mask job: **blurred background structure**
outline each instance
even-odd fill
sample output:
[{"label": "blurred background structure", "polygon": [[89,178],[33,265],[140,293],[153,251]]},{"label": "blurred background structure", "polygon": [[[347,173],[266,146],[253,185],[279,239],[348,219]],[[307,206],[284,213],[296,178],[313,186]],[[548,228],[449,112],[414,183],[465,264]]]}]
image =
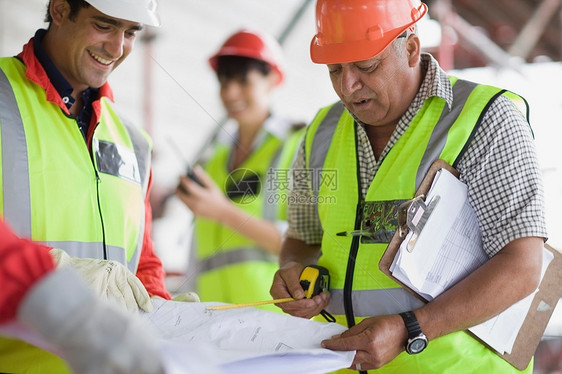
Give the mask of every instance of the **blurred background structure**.
[{"label": "blurred background structure", "polygon": [[[184,173],[188,165],[194,164],[211,142],[214,134],[229,131],[218,95],[218,83],[206,60],[230,33],[247,26],[267,31],[280,40],[286,56],[287,79],[277,93],[274,111],[293,119],[310,121],[319,108],[337,99],[329,80],[326,67],[311,63],[309,56],[309,43],[315,32],[314,0],[160,0],[161,28],[146,28],[136,42],[135,50],[110,78],[117,102],[124,115],[151,133],[154,141],[154,206],[156,218],[153,227],[156,248],[168,272],[171,291],[188,285],[191,279],[186,273],[190,245],[191,217],[186,207],[171,198],[162,206],[162,197],[176,186],[179,174]],[[551,245],[562,250],[562,169],[560,144],[562,137],[562,0],[425,0],[431,10],[420,25],[422,45],[438,59],[442,67],[461,77],[510,89],[524,96],[531,104],[531,122],[537,143],[545,183],[547,214]],[[15,55],[43,23],[47,0],[0,0],[0,56]],[[562,309],[559,305],[537,353],[536,373],[562,373]]]}]

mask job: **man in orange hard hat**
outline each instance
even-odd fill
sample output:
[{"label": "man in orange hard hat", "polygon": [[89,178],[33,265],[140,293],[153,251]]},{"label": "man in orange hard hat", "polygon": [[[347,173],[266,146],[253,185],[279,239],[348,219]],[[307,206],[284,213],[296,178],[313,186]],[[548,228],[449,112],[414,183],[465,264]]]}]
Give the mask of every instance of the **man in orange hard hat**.
[{"label": "man in orange hard hat", "polygon": [[[310,45],[311,57],[314,63],[326,64],[333,87],[341,101],[320,110],[310,125],[293,166],[297,178],[290,196],[289,227],[280,255],[280,266],[270,291],[274,298],[292,297],[298,300],[279,305],[286,313],[307,318],[315,316],[324,308],[350,329],[340,335],[322,342],[323,347],[335,350],[357,350],[351,369],[361,371],[376,369],[375,373],[495,373],[518,372],[516,368],[464,331],[493,317],[536,290],[540,278],[543,244],[547,236],[544,214],[542,184],[535,148],[528,121],[515,104],[520,97],[501,89],[465,81],[447,75],[432,56],[422,52],[415,24],[427,13],[427,6],[418,0],[318,0],[316,6],[316,33]],[[423,303],[379,270],[379,261],[397,227],[398,206],[411,198],[435,159],[443,159],[460,171],[460,178],[468,187],[470,203],[476,214],[481,232],[482,249],[489,258],[486,263],[428,303]],[[316,263],[326,267],[331,275],[330,294],[306,299],[298,278],[304,266]],[[330,184],[325,177],[330,171],[335,176]],[[532,372],[532,361],[524,372]]]}]

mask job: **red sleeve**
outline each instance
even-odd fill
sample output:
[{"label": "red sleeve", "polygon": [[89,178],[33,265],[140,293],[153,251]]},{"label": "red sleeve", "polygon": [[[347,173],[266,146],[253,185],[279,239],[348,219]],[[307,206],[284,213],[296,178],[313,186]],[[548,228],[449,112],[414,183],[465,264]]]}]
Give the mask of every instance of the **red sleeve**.
[{"label": "red sleeve", "polygon": [[40,279],[56,267],[49,252],[51,248],[23,239],[17,237],[4,222],[0,220],[0,285],[2,285],[0,292],[0,322],[5,322],[11,319],[15,318],[18,307],[29,289]]},{"label": "red sleeve", "polygon": [[152,184],[152,173],[151,173],[147,192],[145,200],[145,225],[142,250],[136,275],[144,285],[150,296],[159,296],[166,299],[171,299],[171,295],[166,289],[164,281],[165,273],[162,263],[158,256],[155,253],[153,247],[153,242],[151,236],[151,230],[152,212],[149,200],[151,184]]}]

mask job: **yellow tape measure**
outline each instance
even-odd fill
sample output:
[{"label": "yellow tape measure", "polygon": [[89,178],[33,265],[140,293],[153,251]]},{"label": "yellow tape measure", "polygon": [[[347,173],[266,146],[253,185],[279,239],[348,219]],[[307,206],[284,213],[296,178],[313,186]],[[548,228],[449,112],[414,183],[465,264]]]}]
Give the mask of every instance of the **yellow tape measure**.
[{"label": "yellow tape measure", "polygon": [[300,277],[300,283],[305,292],[305,298],[311,298],[319,294],[322,292],[327,293],[329,290],[329,284],[330,280],[328,271],[326,268],[316,265],[307,265],[303,270]]}]

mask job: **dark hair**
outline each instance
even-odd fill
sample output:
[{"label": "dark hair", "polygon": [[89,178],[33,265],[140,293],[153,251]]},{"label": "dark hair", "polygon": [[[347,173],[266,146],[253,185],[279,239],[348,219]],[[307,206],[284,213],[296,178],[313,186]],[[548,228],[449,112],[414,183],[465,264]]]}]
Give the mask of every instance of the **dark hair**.
[{"label": "dark hair", "polygon": [[251,70],[256,70],[266,77],[271,72],[272,68],[268,63],[257,59],[241,56],[236,56],[226,55],[224,56],[219,56],[217,60],[217,76],[226,78],[227,79],[238,78],[244,81]]},{"label": "dark hair", "polygon": [[[71,10],[70,11],[69,18],[70,20],[74,20],[81,8],[87,8],[91,5],[90,4],[84,0],[66,0],[69,5]],[[50,24],[52,22],[52,18],[49,12],[51,0],[47,5],[47,9],[44,21]]]}]

